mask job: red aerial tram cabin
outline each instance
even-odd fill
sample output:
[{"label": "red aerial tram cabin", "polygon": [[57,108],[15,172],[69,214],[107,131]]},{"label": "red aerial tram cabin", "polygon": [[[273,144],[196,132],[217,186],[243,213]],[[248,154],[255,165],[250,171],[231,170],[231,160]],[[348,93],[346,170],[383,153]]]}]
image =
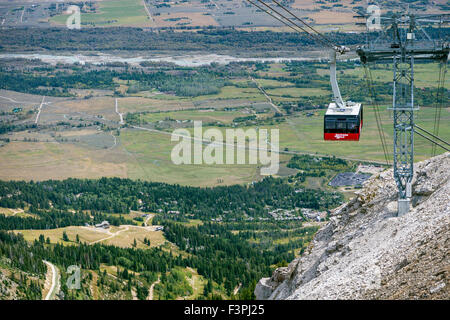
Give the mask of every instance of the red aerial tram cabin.
[{"label": "red aerial tram cabin", "polygon": [[359,141],[363,125],[363,104],[357,103],[352,104],[347,102],[346,107],[340,108],[336,106],[336,103],[331,103],[324,118],[324,140],[329,141]]}]

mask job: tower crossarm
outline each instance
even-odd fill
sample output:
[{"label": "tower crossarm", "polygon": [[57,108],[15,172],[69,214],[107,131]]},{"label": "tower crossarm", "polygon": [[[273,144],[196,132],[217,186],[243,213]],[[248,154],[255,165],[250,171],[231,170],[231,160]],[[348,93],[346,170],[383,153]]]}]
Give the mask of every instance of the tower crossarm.
[{"label": "tower crossarm", "polygon": [[366,45],[358,47],[356,51],[365,67],[370,63],[378,63],[393,64],[393,81],[392,85],[393,95],[392,105],[393,123],[393,158],[394,176],[398,189],[398,216],[405,214],[409,211],[412,195],[412,183],[414,175],[414,139],[415,111],[418,107],[414,94],[415,87],[414,66],[416,61],[437,61],[443,63],[447,62],[450,50],[448,44],[440,38],[436,39],[431,38],[423,25],[436,24],[442,25],[447,20],[442,17],[422,16],[411,14],[403,14],[399,13],[381,20],[381,29],[375,33],[376,39],[371,40],[368,34]]},{"label": "tower crossarm", "polygon": [[410,57],[414,57],[415,60],[438,61],[446,61],[449,55],[450,49],[449,47],[445,47],[437,49],[428,49],[414,48],[402,50],[382,49],[370,49],[363,47],[359,47],[357,50],[358,55],[363,63],[374,62],[392,62],[395,57],[399,57],[403,56]]}]

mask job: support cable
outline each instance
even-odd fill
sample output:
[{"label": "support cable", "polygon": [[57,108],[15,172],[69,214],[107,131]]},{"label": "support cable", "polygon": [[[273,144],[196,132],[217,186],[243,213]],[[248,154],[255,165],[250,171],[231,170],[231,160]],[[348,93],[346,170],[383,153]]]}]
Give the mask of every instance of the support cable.
[{"label": "support cable", "polygon": [[[442,61],[440,65],[439,79],[437,97],[435,113],[435,116],[433,132],[434,137],[439,135],[440,125],[441,113],[443,106],[444,100],[444,96],[447,90],[446,91],[445,84],[445,79],[447,68],[447,61]],[[435,143],[432,146],[432,156],[436,156],[437,152]]]},{"label": "support cable", "polygon": [[447,151],[450,151],[450,149],[431,139],[422,134],[416,130],[415,129],[412,131],[418,135],[427,140],[433,144],[433,146],[438,146],[442,148]]},{"label": "support cable", "polygon": [[[280,17],[287,21],[282,21],[281,20],[281,19],[277,17],[268,11],[264,9],[260,6],[257,6],[253,1],[249,0],[247,0],[247,1],[256,6],[261,10],[280,21],[285,25],[289,26],[287,22],[305,32],[308,35],[318,41],[322,43],[322,45],[335,49],[335,46],[330,44],[316,35],[309,32],[304,28],[300,26],[293,21],[289,18],[285,16],[284,15],[261,0],[255,0],[270,10],[275,13]],[[297,29],[296,31],[300,33]],[[292,26],[290,27],[293,28]]]},{"label": "support cable", "polygon": [[[245,0],[247,1],[262,11],[266,13],[280,22],[290,28],[296,32],[301,33],[298,29],[296,29],[291,25],[286,22],[280,18],[276,16],[269,11],[263,8],[251,0]],[[304,32],[306,32],[303,28]]]},{"label": "support cable", "polygon": [[450,146],[450,143],[449,143],[437,136],[436,136],[428,131],[424,129],[417,125],[415,125],[415,129],[416,128],[431,136],[435,139],[436,139],[445,144],[449,146]]},{"label": "support cable", "polygon": [[378,103],[376,98],[375,91],[373,87],[373,78],[369,68],[366,63],[365,65],[364,63],[364,68],[367,84],[373,105],[374,114],[376,119],[377,127],[381,143],[385,159],[387,165],[390,165],[388,154],[388,150],[387,146],[386,139],[382,125],[381,117],[380,115]]},{"label": "support cable", "polygon": [[308,28],[314,32],[330,44],[334,47],[338,47],[333,41],[324,35],[320,32],[313,28],[312,26],[305,22],[305,21],[294,14],[284,6],[282,4],[275,0],[270,0],[273,2],[297,20],[299,21]]}]

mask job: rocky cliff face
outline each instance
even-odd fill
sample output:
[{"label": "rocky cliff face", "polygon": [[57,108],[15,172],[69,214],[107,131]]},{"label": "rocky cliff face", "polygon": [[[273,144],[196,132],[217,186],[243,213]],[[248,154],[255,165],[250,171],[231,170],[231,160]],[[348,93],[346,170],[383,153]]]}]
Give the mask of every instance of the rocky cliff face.
[{"label": "rocky cliff face", "polygon": [[293,261],[288,267],[277,269],[271,278],[261,279],[254,290],[257,299],[421,299],[449,299],[450,259],[450,153],[416,164],[413,186],[413,208],[406,216],[396,217],[397,207],[397,192],[392,169],[371,178],[353,200],[334,211],[329,223],[320,229],[308,249],[303,256]]}]

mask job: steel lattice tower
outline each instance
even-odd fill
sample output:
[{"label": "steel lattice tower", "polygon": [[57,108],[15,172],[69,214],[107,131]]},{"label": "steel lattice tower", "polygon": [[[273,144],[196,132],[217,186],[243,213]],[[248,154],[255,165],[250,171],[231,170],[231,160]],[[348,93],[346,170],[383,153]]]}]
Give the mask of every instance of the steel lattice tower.
[{"label": "steel lattice tower", "polygon": [[398,189],[398,216],[404,215],[409,211],[412,194],[412,182],[414,174],[414,112],[419,109],[414,99],[414,63],[418,60],[447,62],[449,51],[448,45],[439,40],[433,40],[421,25],[430,25],[442,24],[443,20],[442,16],[418,16],[410,13],[406,14],[395,14],[390,17],[381,17],[381,30],[377,35],[377,39],[371,40],[369,36],[366,45],[358,48],[357,52],[364,66],[371,62],[393,63],[393,101],[392,105],[394,133],[394,175]]}]

